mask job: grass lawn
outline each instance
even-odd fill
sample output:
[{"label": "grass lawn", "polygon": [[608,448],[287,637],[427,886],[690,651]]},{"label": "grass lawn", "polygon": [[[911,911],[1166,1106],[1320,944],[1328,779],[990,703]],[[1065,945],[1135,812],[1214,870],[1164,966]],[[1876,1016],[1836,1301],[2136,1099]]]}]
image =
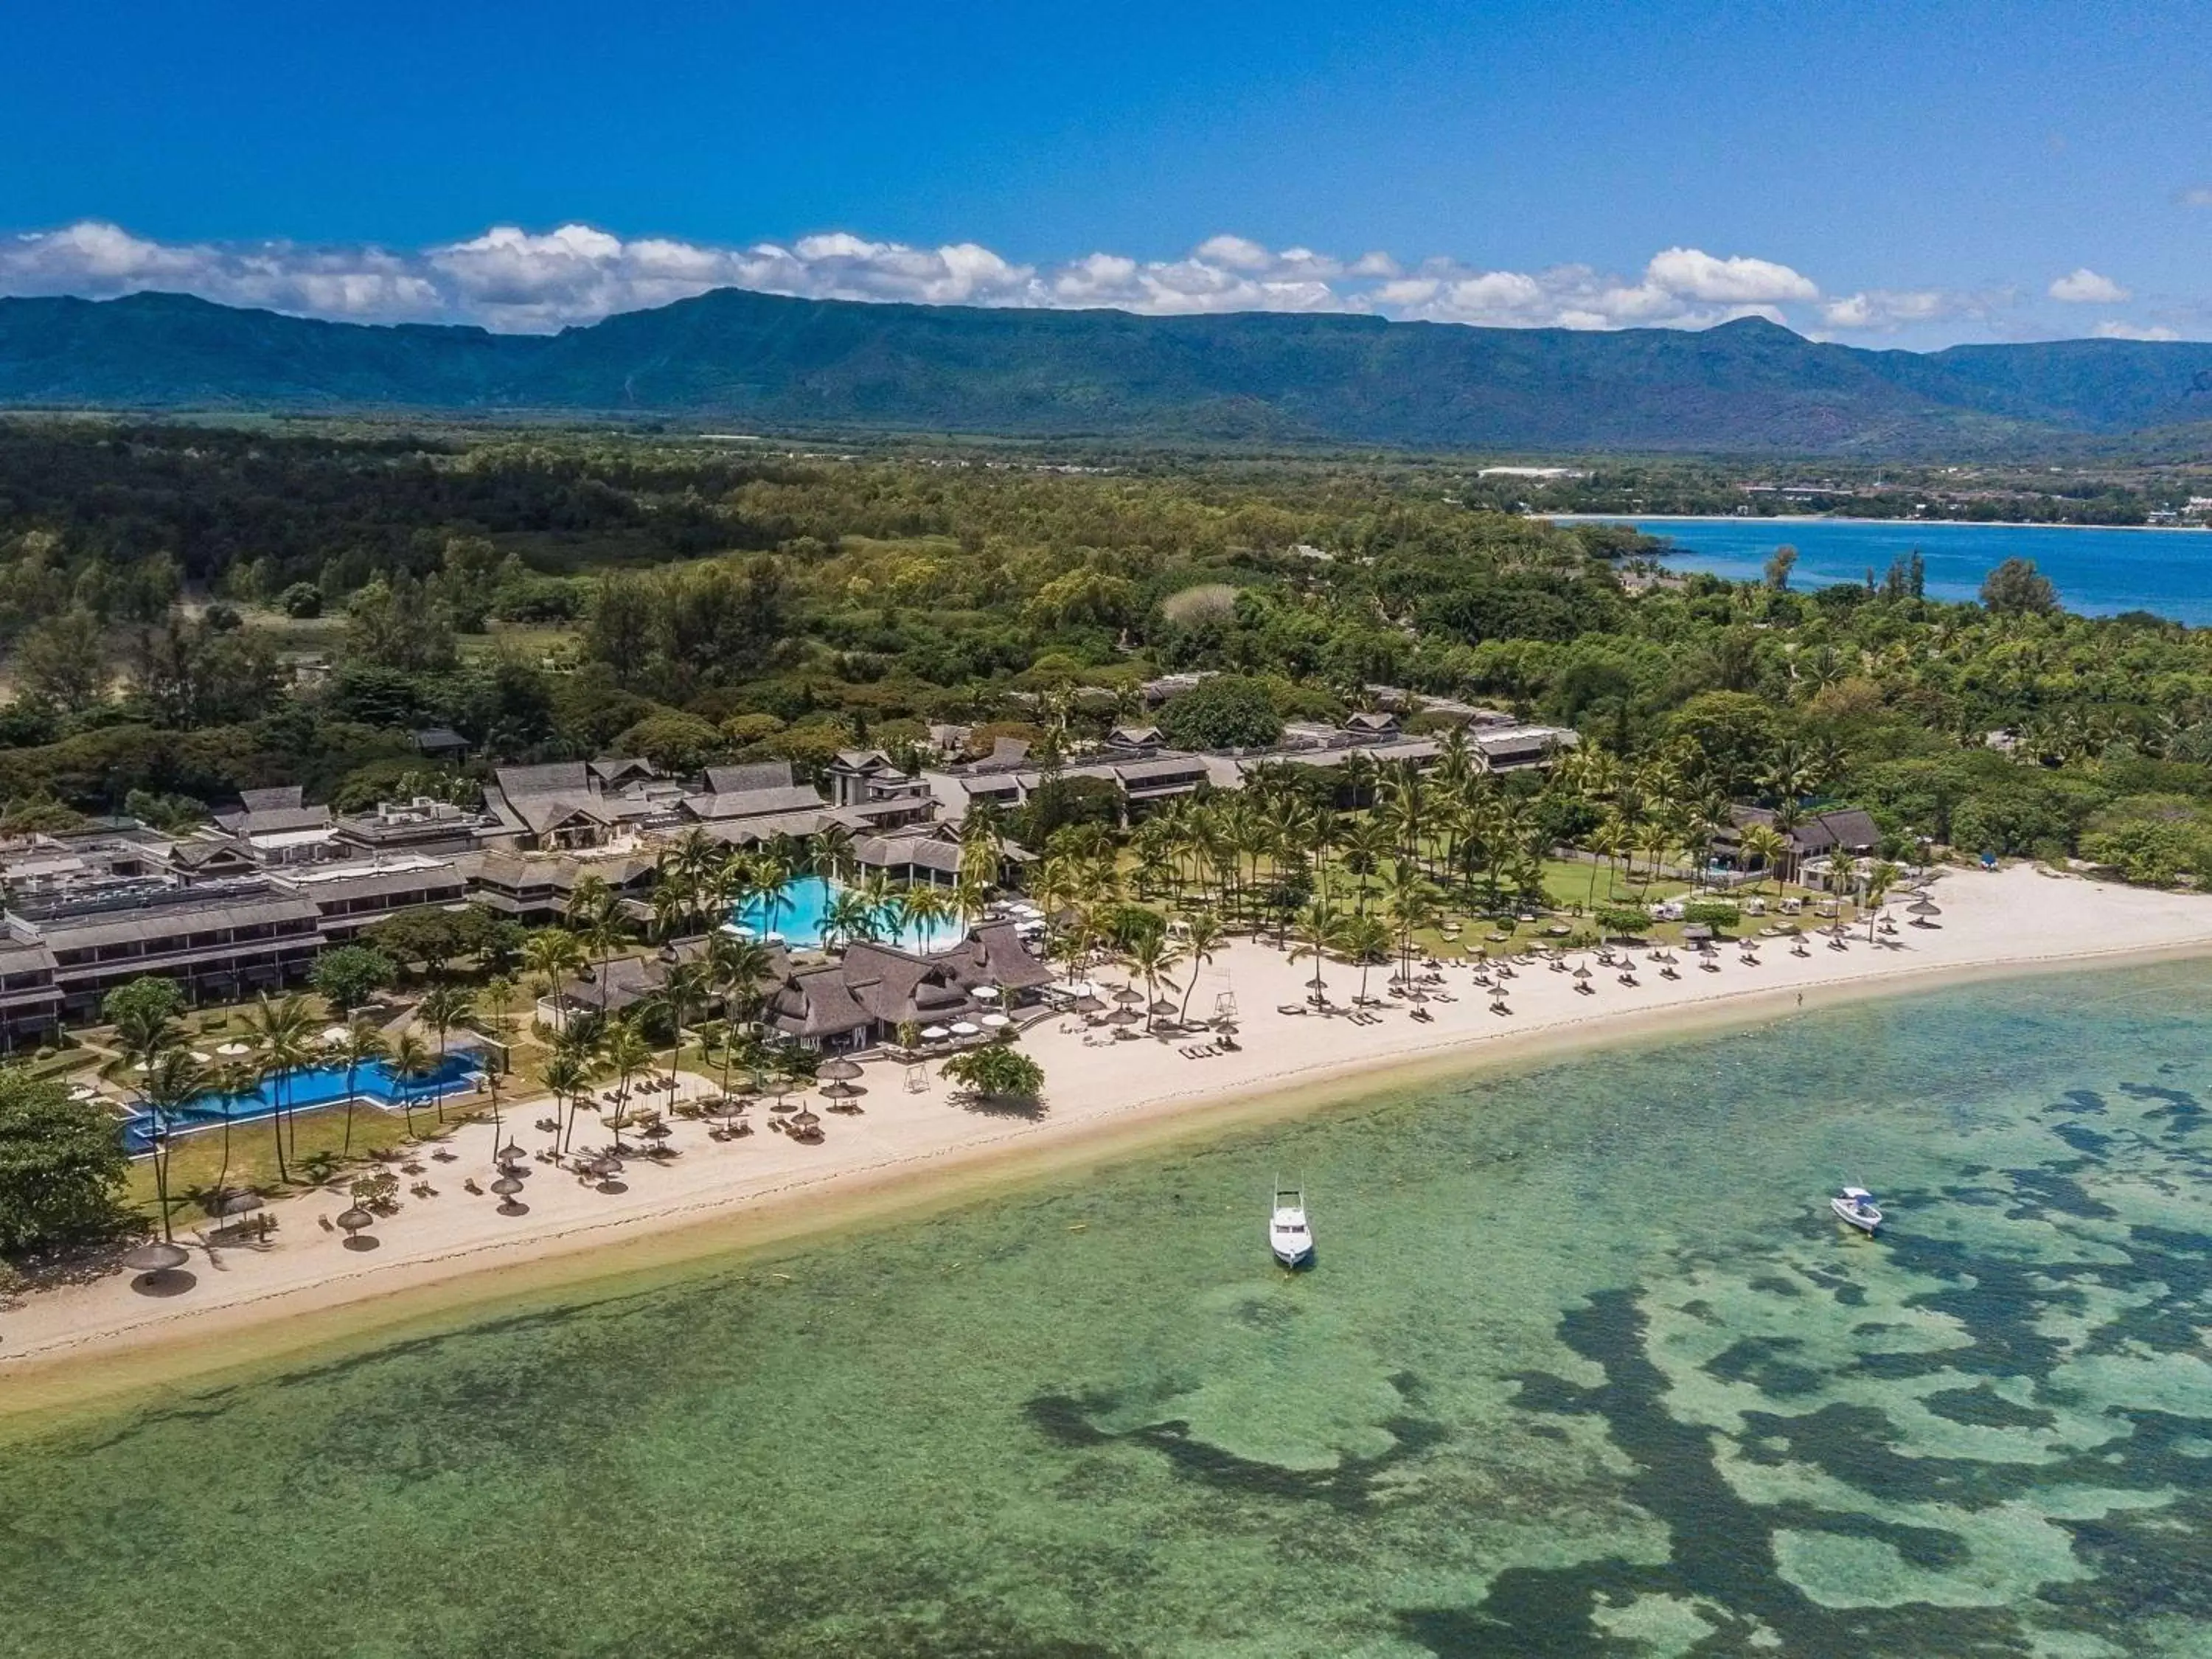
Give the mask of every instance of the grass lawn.
[{"label": "grass lawn", "polygon": [[[325,1107],[296,1115],[296,1152],[287,1147],[289,1183],[279,1180],[273,1132],[268,1119],[239,1125],[230,1132],[228,1169],[224,1165],[223,1133],[219,1127],[179,1137],[173,1142],[168,1164],[173,1227],[198,1227],[210,1219],[203,1200],[210,1200],[219,1183],[233,1190],[248,1186],[271,1196],[330,1182],[339,1192],[374,1152],[408,1144],[406,1115],[362,1103],[354,1109],[351,1164],[341,1164],[346,1114],[343,1107]],[[415,1127],[425,1141],[490,1115],[488,1098],[479,1096],[446,1103],[446,1127],[441,1129],[435,1110],[418,1106],[414,1115]],[[143,1158],[133,1161],[126,1197],[132,1207],[150,1218],[157,1213],[153,1160]],[[508,1091],[501,1089],[502,1106],[511,1103]]]}]

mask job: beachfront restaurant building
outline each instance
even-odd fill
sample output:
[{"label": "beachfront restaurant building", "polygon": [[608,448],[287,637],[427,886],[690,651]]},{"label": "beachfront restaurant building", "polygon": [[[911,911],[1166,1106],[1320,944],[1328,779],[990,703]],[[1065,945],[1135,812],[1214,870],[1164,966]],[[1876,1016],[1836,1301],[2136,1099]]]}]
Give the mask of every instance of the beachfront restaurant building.
[{"label": "beachfront restaurant building", "polygon": [[775,1033],[822,1051],[861,1050],[894,1038],[902,1025],[947,1027],[1033,1004],[1053,976],[1050,968],[1027,951],[1010,921],[990,921],[974,927],[957,945],[927,955],[871,942],[856,942],[829,961],[787,968],[763,1011],[763,1023]]}]

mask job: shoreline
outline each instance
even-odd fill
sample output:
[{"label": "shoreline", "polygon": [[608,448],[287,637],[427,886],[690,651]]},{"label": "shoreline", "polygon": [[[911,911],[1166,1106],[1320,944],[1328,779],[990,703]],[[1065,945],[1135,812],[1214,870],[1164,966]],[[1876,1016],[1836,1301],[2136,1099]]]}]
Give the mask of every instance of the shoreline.
[{"label": "shoreline", "polygon": [[[1533,1066],[1607,1047],[1692,1037],[1912,992],[2071,969],[2136,966],[2212,954],[2212,898],[2106,887],[2019,866],[1996,877],[1954,874],[1936,890],[1947,904],[1942,937],[1790,957],[1625,992],[1607,988],[1587,1006],[1565,994],[1565,976],[1523,971],[1513,999],[1546,1010],[1505,1028],[1488,1023],[1462,968],[1447,971],[1458,1000],[1424,1027],[1394,1010],[1380,1032],[1320,1018],[1245,1014],[1243,1050],[1210,1060],[1179,1061],[1171,1044],[1136,1042],[1088,1049],[1048,1022],[1024,1041],[1047,1066],[1048,1111],[1037,1121],[986,1118],[950,1108],[939,1085],[901,1098],[884,1086],[892,1068],[870,1066],[872,1116],[829,1123],[833,1141],[876,1141],[839,1157],[763,1134],[675,1159],[675,1191],[629,1202],[562,1194],[568,1176],[542,1169],[532,1179],[542,1218],[520,1230],[454,1194],[380,1224],[405,1253],[341,1255],[308,1212],[334,1200],[313,1194],[270,1206],[286,1219],[273,1250],[211,1252],[198,1285],[173,1300],[134,1295],[121,1275],[39,1293],[0,1322],[0,1420],[69,1417],[154,1389],[464,1324],[491,1310],[565,1299],[710,1258],[766,1255],[807,1240],[927,1213],[1215,1131],[1245,1127],[1416,1085],[1425,1079]],[[1221,955],[1223,970],[1267,1000],[1305,975],[1270,949],[1243,941]],[[2071,914],[2035,917],[2031,888]],[[639,1178],[657,1183],[672,1171],[638,1166]],[[1331,968],[1337,992],[1353,970]]]},{"label": "shoreline", "polygon": [[1553,522],[1584,522],[1634,524],[1651,522],[1730,524],[1840,524],[1878,526],[1932,527],[1955,526],[1966,528],[2194,534],[2212,539],[2212,525],[2117,525],[1945,519],[1892,519],[1816,514],[1738,515],[1729,514],[1540,514],[1528,515]]}]

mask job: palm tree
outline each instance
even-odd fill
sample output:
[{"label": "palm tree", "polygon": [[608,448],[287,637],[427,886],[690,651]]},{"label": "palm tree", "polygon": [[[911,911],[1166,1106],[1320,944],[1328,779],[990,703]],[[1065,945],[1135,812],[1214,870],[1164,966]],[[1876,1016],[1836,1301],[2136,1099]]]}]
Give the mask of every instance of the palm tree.
[{"label": "palm tree", "polygon": [[699,909],[696,890],[690,878],[672,868],[664,873],[655,885],[651,898],[653,937],[665,942],[682,936],[688,932]]},{"label": "palm tree", "polygon": [[549,927],[533,931],[525,941],[522,963],[543,997],[552,997],[562,984],[579,975],[588,964],[586,951],[575,934],[562,927]]},{"label": "palm tree", "polygon": [[415,1091],[421,1079],[432,1074],[440,1062],[416,1032],[411,1030],[401,1033],[391,1044],[389,1066],[399,1085],[404,1112],[410,1140],[415,1135],[412,1116],[415,1103]]},{"label": "palm tree", "polygon": [[1184,945],[1194,968],[1184,989],[1179,1020],[1187,1024],[1188,1006],[1200,969],[1211,964],[1222,942],[1224,931],[1218,918],[1209,910],[1186,912],[1182,918],[1184,928]]},{"label": "palm tree", "polygon": [[670,1097],[672,1102],[683,1036],[683,1030],[687,1015],[705,1005],[710,984],[710,969],[703,962],[675,963],[668,969],[659,998],[669,1014],[672,1029],[668,1078]]},{"label": "palm tree", "polygon": [[[446,984],[432,987],[419,1000],[416,1012],[416,1018],[430,1025],[437,1034],[436,1053],[441,1064],[447,1053],[447,1040],[450,1029],[465,1020],[473,1011],[473,998],[465,987]],[[442,1106],[443,1085],[441,1082],[433,1098],[440,1123],[443,1124]]]},{"label": "palm tree", "polygon": [[1361,914],[1344,919],[1336,937],[1345,956],[1360,966],[1359,1000],[1366,1000],[1369,969],[1375,961],[1388,959],[1392,939],[1389,929],[1379,917]]},{"label": "palm tree", "polygon": [[707,963],[710,981],[723,1003],[725,1036],[721,1079],[722,1092],[726,1096],[732,1048],[738,1027],[756,1018],[763,1000],[762,983],[772,971],[774,956],[761,942],[719,933],[709,944]]},{"label": "palm tree", "polygon": [[205,1088],[205,1079],[198,1063],[182,1048],[170,1047],[157,1052],[141,1083],[139,1091],[149,1109],[152,1140],[152,1158],[163,1240],[173,1238],[167,1183],[171,1121]]},{"label": "palm tree", "polygon": [[262,1069],[252,1060],[242,1058],[221,1063],[211,1074],[210,1085],[223,1101],[221,1131],[222,1152],[216,1191],[225,1190],[231,1154],[232,1113],[235,1102],[254,1093],[262,1080]]},{"label": "palm tree", "polygon": [[[1167,941],[1164,933],[1146,933],[1138,938],[1127,953],[1131,969],[1142,977],[1146,986],[1146,1029],[1152,1029],[1153,1019],[1151,1004],[1158,999],[1158,987],[1166,977],[1168,970],[1180,962],[1182,955],[1179,948]],[[1172,989],[1174,981],[1166,980]]]},{"label": "palm tree", "polygon": [[820,931],[822,943],[825,947],[840,941],[848,944],[858,939],[875,939],[881,924],[861,892],[848,888],[834,892],[824,908]]},{"label": "palm tree", "polygon": [[850,880],[857,869],[857,854],[852,833],[840,824],[825,824],[813,837],[809,860],[812,871],[831,883],[841,884]]},{"label": "palm tree", "polygon": [[1742,856],[1753,861],[1754,867],[1762,868],[1770,878],[1778,878],[1780,863],[1790,843],[1779,831],[1765,823],[1753,823],[1744,827],[1740,835],[1739,845]]},{"label": "palm tree", "polygon": [[951,890],[953,913],[964,926],[970,926],[981,917],[988,903],[992,884],[963,873],[957,878]]},{"label": "palm tree", "polygon": [[258,1047],[264,1072],[276,1088],[276,1106],[271,1116],[280,1181],[289,1182],[285,1157],[287,1133],[293,1134],[293,1148],[296,1151],[295,1126],[290,1121],[290,1084],[293,1075],[312,1065],[315,1056],[310,1039],[314,1020],[304,1000],[295,994],[274,1001],[264,993],[247,1016],[247,1028]]},{"label": "palm tree", "polygon": [[134,1075],[143,1076],[151,1072],[154,1063],[164,1052],[179,1045],[183,1033],[173,1018],[165,1010],[134,1004],[115,1026],[116,1048],[132,1068]]},{"label": "palm tree", "polygon": [[557,1049],[548,1057],[543,1070],[543,1082],[556,1101],[556,1151],[564,1151],[568,1131],[572,1129],[574,1102],[589,1081],[589,1070],[581,1056],[573,1052]]},{"label": "palm tree", "polygon": [[1326,1000],[1326,985],[1322,975],[1326,951],[1337,942],[1340,931],[1340,917],[1332,906],[1318,899],[1308,906],[1299,919],[1302,942],[1291,951],[1291,960],[1294,962],[1310,957],[1316,965],[1312,982],[1312,1000],[1317,1005]]},{"label": "palm tree", "polygon": [[[624,942],[624,931],[618,901],[602,882],[588,903],[579,908],[572,895],[572,921],[585,948],[591,952],[595,961],[600,1016],[604,1018],[607,1010],[608,985],[607,969],[614,951]],[[597,877],[586,877],[578,883],[578,894],[584,892],[587,883],[600,881]]]},{"label": "palm tree", "polygon": [[1397,936],[1401,975],[1409,979],[1413,933],[1432,921],[1435,912],[1433,885],[1417,867],[1401,860],[1392,866],[1386,882],[1384,896],[1386,912]]},{"label": "palm tree", "polygon": [[1876,860],[1869,869],[1865,884],[1865,897],[1869,944],[1875,941],[1877,918],[1890,890],[1902,873],[1898,866],[1887,860]]},{"label": "palm tree", "polygon": [[379,1030],[367,1019],[357,1019],[349,1024],[345,1037],[334,1056],[345,1066],[346,1080],[345,1115],[342,1157],[349,1158],[351,1133],[354,1126],[357,1075],[360,1067],[386,1057],[390,1048]]},{"label": "palm tree", "polygon": [[652,1066],[653,1050],[634,1024],[626,1018],[616,1021],[607,1033],[604,1046],[604,1065],[617,1079],[613,1121],[614,1149],[618,1154],[623,1149],[620,1137],[622,1121],[626,1111],[632,1079]]},{"label": "palm tree", "polygon": [[902,913],[901,932],[913,931],[917,945],[954,914],[955,900],[950,892],[930,883],[908,888],[898,896],[897,906]]}]

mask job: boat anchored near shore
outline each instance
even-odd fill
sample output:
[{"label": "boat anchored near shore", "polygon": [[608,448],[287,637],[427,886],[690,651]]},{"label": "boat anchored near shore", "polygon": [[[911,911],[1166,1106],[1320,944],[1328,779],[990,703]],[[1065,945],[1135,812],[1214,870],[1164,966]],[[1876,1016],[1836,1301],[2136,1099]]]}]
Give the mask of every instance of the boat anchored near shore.
[{"label": "boat anchored near shore", "polygon": [[1287,1269],[1297,1270],[1311,1265],[1314,1253],[1314,1239],[1304,1202],[1302,1187],[1286,1188],[1277,1182],[1271,1203],[1269,1237],[1270,1249],[1276,1260]]},{"label": "boat anchored near shore", "polygon": [[1883,1215],[1868,1190],[1859,1187],[1847,1186],[1830,1201],[1831,1209],[1837,1217],[1846,1224],[1870,1235],[1875,1234],[1883,1223]]}]

